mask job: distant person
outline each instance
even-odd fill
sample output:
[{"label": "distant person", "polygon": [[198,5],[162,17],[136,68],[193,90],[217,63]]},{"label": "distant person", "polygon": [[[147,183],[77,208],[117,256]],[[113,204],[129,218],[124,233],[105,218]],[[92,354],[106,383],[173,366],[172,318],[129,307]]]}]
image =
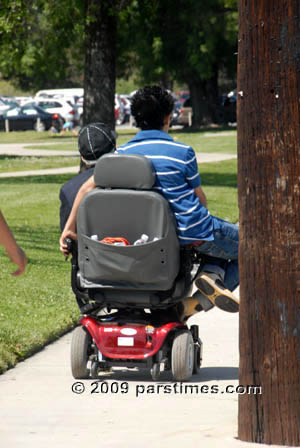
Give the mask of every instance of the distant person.
[{"label": "distant person", "polygon": [[78,148],[83,162],[87,169],[68,181],[67,183],[62,186],[59,196],[61,202],[60,211],[60,229],[63,230],[72,208],[74,200],[80,187],[93,175],[96,162],[103,154],[114,151],[116,146],[116,133],[107,125],[103,123],[92,123],[82,128],[78,137]]},{"label": "distant person", "polygon": [[75,129],[72,121],[68,121],[64,123],[62,128],[59,134],[60,136],[64,135],[66,131],[68,131],[72,132],[74,136],[78,136],[78,132],[76,128]]},{"label": "distant person", "polygon": [[18,269],[12,273],[13,276],[17,276],[21,275],[24,271],[27,264],[27,259],[25,254],[23,250],[19,246],[16,241],[11,231],[8,226],[6,221],[1,211],[0,212],[0,243],[5,249],[10,260],[18,266]]}]

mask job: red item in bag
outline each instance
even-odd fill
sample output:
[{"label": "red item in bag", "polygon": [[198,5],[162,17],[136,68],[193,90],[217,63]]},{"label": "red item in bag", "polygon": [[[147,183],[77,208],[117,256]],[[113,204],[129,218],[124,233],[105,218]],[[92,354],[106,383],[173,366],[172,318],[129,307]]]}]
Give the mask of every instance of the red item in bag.
[{"label": "red item in bag", "polygon": [[129,246],[127,245],[131,245],[130,244],[127,239],[126,239],[122,237],[107,237],[103,239],[100,242],[107,244],[124,243],[124,245]]}]

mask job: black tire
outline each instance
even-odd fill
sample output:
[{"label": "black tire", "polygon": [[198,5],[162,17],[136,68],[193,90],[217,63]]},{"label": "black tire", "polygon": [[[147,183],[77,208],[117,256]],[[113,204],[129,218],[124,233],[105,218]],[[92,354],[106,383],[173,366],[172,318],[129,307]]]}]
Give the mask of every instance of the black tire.
[{"label": "black tire", "polygon": [[71,344],[71,366],[72,374],[75,379],[85,379],[89,378],[90,371],[87,366],[87,364],[91,350],[91,345],[92,339],[88,331],[81,326],[78,326],[73,333]]},{"label": "black tire", "polygon": [[99,368],[98,363],[97,361],[93,361],[91,367],[90,371],[91,375],[91,376],[93,379],[97,379],[98,378]]},{"label": "black tire", "polygon": [[198,344],[194,344],[194,357],[193,370],[193,374],[199,374],[202,361],[201,356],[201,349],[199,345]]},{"label": "black tire", "polygon": [[151,369],[151,375],[153,380],[156,381],[157,381],[160,375],[160,364],[158,363],[154,363]]},{"label": "black tire", "polygon": [[183,381],[187,380],[191,377],[193,373],[194,363],[194,344],[193,339],[191,334],[189,330],[185,330],[178,332],[173,341],[171,357],[171,363],[172,373],[175,380]]}]

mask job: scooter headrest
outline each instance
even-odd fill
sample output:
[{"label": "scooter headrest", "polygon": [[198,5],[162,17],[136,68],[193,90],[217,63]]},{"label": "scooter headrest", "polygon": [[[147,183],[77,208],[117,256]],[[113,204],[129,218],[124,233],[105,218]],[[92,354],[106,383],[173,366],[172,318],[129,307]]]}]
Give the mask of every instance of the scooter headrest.
[{"label": "scooter headrest", "polygon": [[114,154],[110,153],[102,156],[96,164],[94,174],[94,181],[98,187],[107,188],[144,189],[152,189],[155,181],[155,173],[151,161],[143,156],[135,154]]}]

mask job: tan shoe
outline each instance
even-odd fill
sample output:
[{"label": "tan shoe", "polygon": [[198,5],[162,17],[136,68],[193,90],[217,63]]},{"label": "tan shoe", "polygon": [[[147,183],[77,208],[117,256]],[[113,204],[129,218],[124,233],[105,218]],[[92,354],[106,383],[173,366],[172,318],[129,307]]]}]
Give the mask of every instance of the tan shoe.
[{"label": "tan shoe", "polygon": [[187,297],[178,304],[177,310],[180,321],[183,322],[187,321],[188,318],[197,313],[203,310],[203,309],[198,300],[193,297]]},{"label": "tan shoe", "polygon": [[203,272],[196,278],[195,283],[196,286],[202,294],[206,296],[214,305],[223,310],[229,312],[234,313],[239,311],[239,300],[227,289],[218,275],[213,273],[205,273]]}]

